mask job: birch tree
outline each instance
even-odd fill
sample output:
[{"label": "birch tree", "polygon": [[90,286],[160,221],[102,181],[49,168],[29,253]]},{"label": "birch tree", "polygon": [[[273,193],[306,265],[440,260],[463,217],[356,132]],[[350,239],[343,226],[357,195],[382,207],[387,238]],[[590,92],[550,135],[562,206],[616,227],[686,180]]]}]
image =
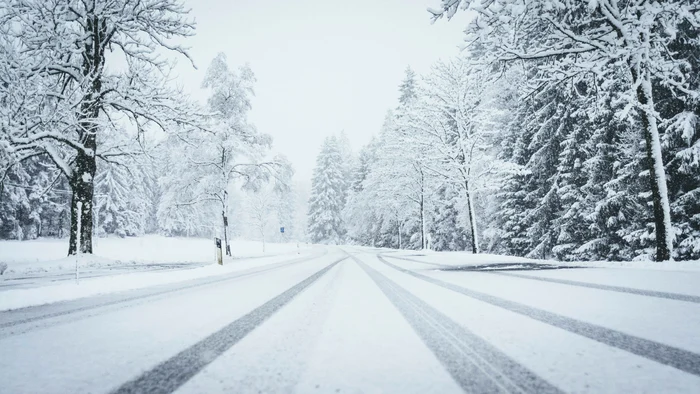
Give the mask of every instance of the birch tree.
[{"label": "birch tree", "polygon": [[207,102],[207,121],[202,129],[196,129],[184,136],[179,134],[170,137],[175,148],[170,148],[170,162],[177,171],[166,177],[164,187],[167,191],[161,211],[166,212],[187,211],[191,206],[215,204],[220,214],[221,233],[225,241],[227,255],[231,255],[229,244],[229,192],[231,187],[239,186],[245,191],[256,191],[273,179],[280,188],[285,183],[292,168],[283,156],[269,157],[273,138],[259,131],[248,121],[248,112],[252,108],[251,101],[255,79],[252,70],[247,66],[241,67],[237,72],[229,68],[225,54],[219,53],[207,69],[202,86],[210,92]]}]

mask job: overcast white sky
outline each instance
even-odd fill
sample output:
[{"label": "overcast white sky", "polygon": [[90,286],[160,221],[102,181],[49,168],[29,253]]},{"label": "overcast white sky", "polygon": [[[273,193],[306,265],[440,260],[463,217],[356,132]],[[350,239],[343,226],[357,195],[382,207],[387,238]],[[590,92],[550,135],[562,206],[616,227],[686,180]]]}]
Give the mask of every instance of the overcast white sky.
[{"label": "overcast white sky", "polygon": [[365,144],[380,128],[387,109],[397,106],[399,84],[408,64],[418,73],[427,72],[435,61],[457,55],[466,22],[459,14],[451,21],[441,20],[432,25],[426,7],[438,7],[440,0],[351,0],[347,1],[319,0],[186,0],[197,23],[197,35],[185,41],[199,70],[194,70],[185,60],[179,59],[178,71],[185,89],[200,98],[204,97],[198,88],[209,63],[218,52],[225,52],[231,68],[249,62],[257,78],[251,119],[260,131],[274,136],[274,150],[285,154],[295,166],[297,182],[310,179],[316,155],[325,136],[345,130],[355,151]]}]

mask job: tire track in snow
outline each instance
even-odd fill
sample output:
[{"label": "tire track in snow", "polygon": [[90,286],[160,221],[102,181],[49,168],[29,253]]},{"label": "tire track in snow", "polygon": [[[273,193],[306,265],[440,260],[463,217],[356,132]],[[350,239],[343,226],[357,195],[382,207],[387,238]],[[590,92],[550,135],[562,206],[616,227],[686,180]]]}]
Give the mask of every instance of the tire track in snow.
[{"label": "tire track in snow", "polygon": [[555,283],[603,290],[624,293],[660,298],[696,303],[700,303],[700,296],[696,296],[683,294],[640,289],[608,285],[562,279],[554,278],[549,278],[519,274],[508,272],[483,271],[493,274],[533,280]]},{"label": "tire track in snow", "polygon": [[466,392],[494,393],[509,392],[544,393],[561,393],[559,389],[515,361],[483,339],[457,323],[439,311],[362,262],[356,256],[350,256],[370,277],[398,310],[440,361],[455,380]]},{"label": "tire track in snow", "polygon": [[289,302],[298,294],[347,257],[342,257],[279,295],[200,341],[134,379],[124,384],[112,392],[116,394],[139,393],[171,393],[177,389],[198,373],[205,367],[229,349]]},{"label": "tire track in snow", "polygon": [[397,270],[433,284],[459,293],[486,303],[523,315],[550,325],[588,338],[596,341],[637,355],[700,377],[700,355],[689,351],[593,324],[508,300],[473,290],[405,269],[388,262],[382,256],[377,255],[378,259],[385,264]]},{"label": "tire track in snow", "polygon": [[335,306],[338,290],[342,284],[341,273],[346,266],[341,263],[335,269],[331,270],[239,342],[233,347],[178,389],[177,393],[234,392],[239,393],[288,393],[297,392],[296,387],[308,365],[320,338],[329,315]]},{"label": "tire track in snow", "polygon": [[427,262],[403,256],[393,256],[386,253],[380,253],[385,257],[395,259],[409,261],[439,267],[440,270],[449,271],[471,271],[497,273],[508,271],[556,270],[563,269],[582,269],[587,267],[580,266],[562,265],[547,263],[521,262],[493,263],[489,263],[474,265],[447,265],[436,263]]},{"label": "tire track in snow", "polygon": [[[696,296],[684,294],[649,290],[640,289],[620,286],[607,285],[563,279],[549,278],[520,274],[512,272],[506,272],[503,270],[474,270],[479,272],[520,278],[582,287],[639,295],[660,298],[697,303],[700,303],[700,296]],[[456,267],[421,261],[414,259],[404,257],[384,255],[386,257],[436,266],[443,268],[452,269]],[[563,268],[576,268],[574,267],[568,267],[564,266]],[[507,270],[510,271],[518,271],[516,270]]]},{"label": "tire track in snow", "polygon": [[[140,289],[130,290],[129,295],[125,297],[121,294],[117,293],[79,299],[0,312],[0,338],[27,332],[35,328],[50,326],[51,324],[29,327],[19,330],[7,330],[17,326],[32,323],[36,323],[47,319],[61,317],[100,308],[114,306],[127,307],[146,300],[155,299],[164,295],[210,285],[260,274],[290,265],[304,262],[318,258],[328,253],[324,248],[324,253],[312,255],[259,267],[244,270],[225,275],[226,276],[207,277],[185,282],[179,282]],[[83,317],[95,316],[92,314]],[[44,312],[48,309],[52,312]]]},{"label": "tire track in snow", "polygon": [[434,266],[442,268],[448,268],[452,266],[447,266],[442,264],[427,262],[402,256],[385,256],[390,258],[414,262],[422,264]]}]

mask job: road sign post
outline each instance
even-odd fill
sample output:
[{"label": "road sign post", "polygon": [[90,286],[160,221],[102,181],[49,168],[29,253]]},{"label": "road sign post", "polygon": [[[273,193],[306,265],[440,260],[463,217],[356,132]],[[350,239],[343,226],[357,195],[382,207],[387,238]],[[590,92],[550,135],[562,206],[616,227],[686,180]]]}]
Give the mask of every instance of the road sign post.
[{"label": "road sign post", "polygon": [[221,239],[219,238],[215,238],[216,252],[216,256],[217,262],[219,265],[223,265],[222,246]]}]

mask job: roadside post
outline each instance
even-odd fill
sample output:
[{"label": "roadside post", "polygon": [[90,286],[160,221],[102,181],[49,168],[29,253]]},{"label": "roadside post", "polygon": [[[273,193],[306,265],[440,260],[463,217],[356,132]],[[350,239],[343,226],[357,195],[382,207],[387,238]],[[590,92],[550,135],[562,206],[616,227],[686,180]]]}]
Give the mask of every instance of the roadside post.
[{"label": "roadside post", "polygon": [[223,265],[222,246],[221,239],[219,238],[215,238],[216,252],[216,254],[217,264],[222,265]]},{"label": "roadside post", "polygon": [[78,200],[77,205],[77,223],[76,246],[76,253],[75,270],[75,274],[76,284],[79,284],[79,257],[81,253],[81,236],[82,202]]}]

